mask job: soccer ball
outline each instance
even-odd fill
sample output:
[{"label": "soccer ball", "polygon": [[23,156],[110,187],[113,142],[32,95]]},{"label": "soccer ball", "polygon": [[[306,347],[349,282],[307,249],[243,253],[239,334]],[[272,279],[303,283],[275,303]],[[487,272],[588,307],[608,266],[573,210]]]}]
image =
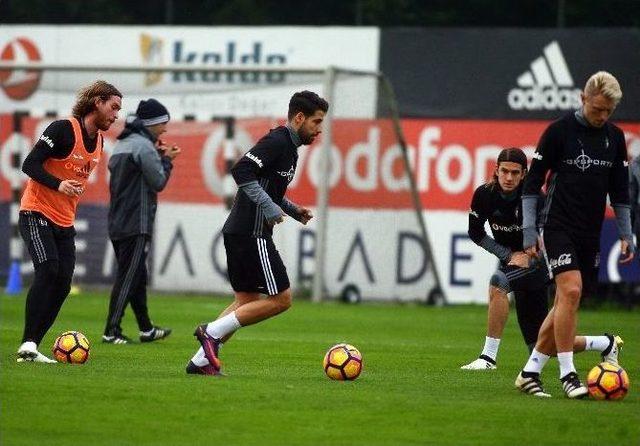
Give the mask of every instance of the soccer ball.
[{"label": "soccer ball", "polygon": [[342,343],[333,346],[328,350],[324,357],[323,364],[323,368],[327,376],[334,380],[354,380],[359,376],[362,370],[362,356],[357,348],[348,344]]},{"label": "soccer ball", "polygon": [[627,394],[629,387],[629,379],[626,371],[622,368],[606,362],[604,362],[595,366],[588,374],[587,381],[589,393],[594,399],[601,400],[607,399],[610,400],[616,400],[623,399]]},{"label": "soccer ball", "polygon": [[53,347],[53,355],[57,361],[65,363],[80,364],[85,363],[89,357],[90,346],[88,341],[84,334],[76,331],[68,331],[61,334],[55,341]]}]

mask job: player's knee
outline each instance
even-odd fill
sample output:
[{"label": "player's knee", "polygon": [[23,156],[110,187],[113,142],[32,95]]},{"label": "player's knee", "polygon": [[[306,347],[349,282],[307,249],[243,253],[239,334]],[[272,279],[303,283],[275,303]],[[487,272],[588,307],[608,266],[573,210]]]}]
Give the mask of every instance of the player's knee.
[{"label": "player's knee", "polygon": [[35,278],[38,280],[44,281],[48,283],[52,283],[55,282],[59,273],[59,262],[56,260],[48,260],[38,265],[35,269]]},{"label": "player's knee", "polygon": [[[490,285],[496,288],[499,288],[504,294],[508,294],[511,290],[506,274],[502,271],[498,270],[492,276],[490,280]],[[492,295],[489,297],[493,297]]]},{"label": "player's knee", "polygon": [[57,278],[56,282],[59,287],[70,287],[72,281],[74,270],[75,264],[61,263],[58,269]]},{"label": "player's knee", "polygon": [[57,282],[56,282],[58,294],[61,296],[66,296],[70,293],[71,287],[71,278],[63,278],[59,277]]},{"label": "player's knee", "polygon": [[578,284],[567,284],[562,287],[561,291],[561,295],[566,301],[571,303],[575,303],[579,302],[581,296],[582,290],[581,286]]},{"label": "player's knee", "polygon": [[278,294],[275,300],[277,307],[278,313],[284,312],[290,308],[292,303],[292,296],[290,288],[287,289]]},{"label": "player's knee", "polygon": [[260,300],[260,293],[252,292],[236,292],[234,302],[237,308],[238,307],[254,301]]}]

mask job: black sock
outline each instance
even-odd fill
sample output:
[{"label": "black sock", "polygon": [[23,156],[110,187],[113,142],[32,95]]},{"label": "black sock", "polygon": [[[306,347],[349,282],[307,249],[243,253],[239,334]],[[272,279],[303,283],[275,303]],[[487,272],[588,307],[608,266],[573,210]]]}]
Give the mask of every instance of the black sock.
[{"label": "black sock", "polygon": [[608,355],[611,351],[613,347],[615,341],[614,337],[606,333],[605,332],[605,337],[606,335],[609,339],[609,346],[603,351],[602,351],[601,355],[604,356]]},{"label": "black sock", "polygon": [[574,377],[577,377],[577,373],[575,372],[570,372],[564,376],[560,378],[560,381],[564,383],[565,382]]},{"label": "black sock", "polygon": [[538,335],[541,326],[548,313],[548,309],[546,292],[546,288],[542,288],[537,290],[531,290],[527,292],[519,291],[515,292],[516,313],[521,332],[525,343],[529,348],[530,353],[532,351],[531,344],[535,345]]},{"label": "black sock", "polygon": [[33,282],[28,292],[25,305],[25,323],[22,342],[32,341],[39,345],[41,339],[40,332],[40,328],[43,322],[47,318],[50,295],[53,292],[51,284],[55,282],[58,272],[59,264],[58,260],[48,260],[35,266],[35,269]]},{"label": "black sock", "polygon": [[481,359],[483,359],[488,362],[494,365],[496,365],[496,361],[488,356],[483,354],[482,354],[478,357]]}]

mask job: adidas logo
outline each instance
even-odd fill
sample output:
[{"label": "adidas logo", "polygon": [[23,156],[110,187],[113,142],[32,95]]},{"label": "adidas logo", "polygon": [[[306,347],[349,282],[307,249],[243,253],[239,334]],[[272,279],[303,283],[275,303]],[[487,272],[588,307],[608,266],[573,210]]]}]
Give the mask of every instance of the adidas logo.
[{"label": "adidas logo", "polygon": [[580,97],[581,89],[574,88],[574,83],[558,42],[554,40],[544,48],[542,55],[531,62],[530,68],[517,78],[517,87],[510,90],[507,99],[510,108],[514,110],[565,110],[578,109],[581,105]]}]

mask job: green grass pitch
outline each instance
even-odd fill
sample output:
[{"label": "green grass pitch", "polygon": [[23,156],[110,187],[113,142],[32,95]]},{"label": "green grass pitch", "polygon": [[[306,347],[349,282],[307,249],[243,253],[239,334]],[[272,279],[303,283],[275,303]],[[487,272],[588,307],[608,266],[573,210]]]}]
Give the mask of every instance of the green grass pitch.
[{"label": "green grass pitch", "polygon": [[[0,296],[0,444],[5,445],[348,445],[638,445],[640,437],[640,313],[611,310],[580,311],[579,333],[599,334],[606,330],[620,333],[626,341],[620,361],[631,377],[631,390],[624,402],[570,401],[561,396],[556,359],[550,361],[542,378],[553,398],[543,401],[518,393],[512,384],[527,355],[512,312],[499,355],[499,370],[484,372],[461,371],[458,367],[476,357],[484,339],[486,308],[481,306],[433,308],[416,305],[364,304],[353,306],[336,303],[315,304],[298,300],[288,312],[256,326],[244,328],[221,351],[226,378],[187,376],[183,369],[198,345],[191,334],[198,323],[210,320],[230,302],[230,298],[175,296],[152,296],[148,302],[155,322],[175,329],[170,338],[156,343],[119,346],[99,343],[108,304],[107,292],[70,296],[40,349],[49,356],[54,337],[64,330],[81,330],[92,342],[91,358],[85,365],[16,364],[15,355],[23,329],[24,297]],[[364,356],[364,373],[354,382],[335,382],[325,377],[320,363],[328,346],[345,341],[356,345]],[[582,378],[600,357],[593,351],[576,356],[576,364]],[[124,332],[138,339],[130,308],[125,317]]]}]

